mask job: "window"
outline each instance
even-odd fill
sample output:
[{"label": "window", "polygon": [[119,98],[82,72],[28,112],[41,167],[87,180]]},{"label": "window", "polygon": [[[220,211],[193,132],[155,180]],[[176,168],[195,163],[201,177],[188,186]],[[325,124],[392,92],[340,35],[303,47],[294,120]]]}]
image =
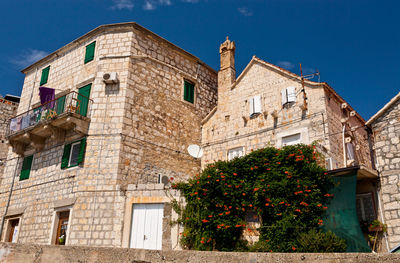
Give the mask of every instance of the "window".
[{"label": "window", "polygon": [[347,143],[345,144],[346,146],[346,150],[347,158],[350,162],[350,160],[355,160],[355,157],[352,143]]},{"label": "window", "polygon": [[261,97],[258,95],[250,99],[250,117],[251,117],[256,114],[261,113]]},{"label": "window", "polygon": [[297,144],[301,143],[301,135],[302,134],[298,133],[293,135],[282,137],[282,146],[294,145]]},{"label": "window", "polygon": [[296,102],[296,92],[295,87],[288,87],[282,90],[281,91],[282,101],[282,105],[286,105],[288,103]]},{"label": "window", "polygon": [[22,167],[19,180],[21,181],[24,180],[28,179],[30,174],[31,169],[33,160],[33,155],[24,157]]},{"label": "window", "polygon": [[84,62],[85,64],[93,60],[94,59],[95,47],[96,42],[95,41],[90,44],[86,46],[86,49]]},{"label": "window", "polygon": [[228,152],[228,160],[233,160],[231,159],[242,157],[244,154],[244,148],[242,147],[236,147],[238,148],[230,149]]},{"label": "window", "polygon": [[20,218],[9,218],[7,221],[7,225],[5,238],[5,242],[7,242],[16,243],[17,241],[20,225]]},{"label": "window", "polygon": [[86,138],[83,138],[82,140],[69,144],[64,145],[64,150],[61,163],[61,169],[64,169],[72,167],[77,166],[83,162],[84,154],[85,154]]},{"label": "window", "polygon": [[357,194],[356,197],[356,208],[359,221],[364,221],[369,223],[376,219],[376,215],[375,210],[373,199],[373,195],[370,191],[370,193],[361,194]]},{"label": "window", "polygon": [[195,85],[192,83],[186,80],[184,80],[184,100],[190,102],[190,103],[194,103],[194,97]]},{"label": "window", "polygon": [[50,69],[50,66],[47,67],[42,70],[42,73],[40,82],[40,86],[41,86],[47,83]]}]

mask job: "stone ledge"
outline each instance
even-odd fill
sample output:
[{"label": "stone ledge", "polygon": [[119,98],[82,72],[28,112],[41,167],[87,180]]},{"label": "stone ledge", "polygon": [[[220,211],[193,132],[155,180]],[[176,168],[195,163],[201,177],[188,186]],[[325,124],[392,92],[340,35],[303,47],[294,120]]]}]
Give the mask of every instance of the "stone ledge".
[{"label": "stone ledge", "polygon": [[26,263],[33,262],[83,262],[88,263],[97,262],[101,263],[106,262],[134,262],[138,263],[157,262],[173,263],[188,262],[219,262],[243,263],[246,262],[254,263],[277,262],[312,262],[316,263],[341,262],[348,262],[352,263],[365,262],[373,263],[390,262],[400,262],[400,254],[352,253],[257,253],[225,252],[188,251],[184,250],[179,251],[167,250],[163,251],[120,248],[88,247],[68,246],[58,246],[27,244],[0,243],[1,262],[22,262]]}]

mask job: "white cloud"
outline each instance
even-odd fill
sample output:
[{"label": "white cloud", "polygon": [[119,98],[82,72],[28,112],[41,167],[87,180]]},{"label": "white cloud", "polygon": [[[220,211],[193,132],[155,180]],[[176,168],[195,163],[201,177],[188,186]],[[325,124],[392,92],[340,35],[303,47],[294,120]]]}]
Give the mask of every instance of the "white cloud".
[{"label": "white cloud", "polygon": [[26,67],[41,59],[47,55],[48,55],[48,52],[40,50],[34,49],[29,49],[24,51],[16,57],[9,60],[11,63],[20,67]]},{"label": "white cloud", "polygon": [[198,0],[182,0],[182,2],[191,3],[197,3],[200,1]]},{"label": "white cloud", "polygon": [[143,7],[144,10],[152,10],[156,9],[156,7],[155,3],[154,3],[151,1],[145,1]]},{"label": "white cloud", "polygon": [[286,61],[278,61],[277,64],[279,67],[289,70],[294,68],[295,66],[292,62]]},{"label": "white cloud", "polygon": [[113,0],[114,4],[114,5],[110,8],[119,10],[124,9],[132,10],[134,6],[133,1],[134,0]]},{"label": "white cloud", "polygon": [[247,8],[245,7],[241,7],[237,8],[237,9],[241,15],[242,14],[244,16],[252,16],[253,14],[253,12]]},{"label": "white cloud", "polygon": [[162,5],[168,5],[168,6],[172,4],[170,0],[159,0],[159,3]]}]

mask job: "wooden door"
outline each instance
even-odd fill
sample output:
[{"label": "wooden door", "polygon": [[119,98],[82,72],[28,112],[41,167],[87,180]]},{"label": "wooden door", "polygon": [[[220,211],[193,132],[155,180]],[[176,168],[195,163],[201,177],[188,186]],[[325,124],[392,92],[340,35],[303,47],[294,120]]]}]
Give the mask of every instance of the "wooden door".
[{"label": "wooden door", "polygon": [[16,240],[19,229],[19,219],[14,219],[9,221],[10,229],[8,239],[7,241],[9,242],[16,243],[17,240]]},{"label": "wooden door", "polygon": [[164,204],[134,204],[133,207],[132,218],[131,233],[130,248],[136,248],[161,250],[162,246],[162,228],[163,214]]},{"label": "wooden door", "polygon": [[69,211],[59,212],[59,217],[57,229],[56,241],[56,245],[65,245],[69,218]]}]

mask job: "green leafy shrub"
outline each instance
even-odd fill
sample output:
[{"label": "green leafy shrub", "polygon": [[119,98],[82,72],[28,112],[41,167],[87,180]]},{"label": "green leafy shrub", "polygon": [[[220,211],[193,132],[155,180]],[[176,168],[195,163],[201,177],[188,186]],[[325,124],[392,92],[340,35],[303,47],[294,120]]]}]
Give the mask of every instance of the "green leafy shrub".
[{"label": "green leafy shrub", "polygon": [[328,192],[333,185],[332,179],[327,174],[324,168],[318,165],[321,161],[319,155],[312,146],[300,145],[279,148],[269,147],[255,151],[243,157],[228,161],[220,161],[208,166],[202,173],[186,182],[175,183],[173,187],[181,190],[186,199],[187,204],[181,212],[178,222],[184,224],[184,230],[181,240],[182,246],[189,249],[230,251],[241,250],[245,247],[241,238],[243,230],[246,226],[245,217],[247,211],[255,211],[263,222],[260,228],[260,241],[266,241],[268,251],[292,252],[297,249],[297,238],[299,234],[319,227],[323,224],[322,217],[329,199],[332,195]]},{"label": "green leafy shrub", "polygon": [[297,251],[302,252],[345,252],[347,247],[345,240],[336,236],[335,234],[330,231],[326,233],[313,229],[308,232],[300,234],[297,240],[298,242],[298,246]]}]

